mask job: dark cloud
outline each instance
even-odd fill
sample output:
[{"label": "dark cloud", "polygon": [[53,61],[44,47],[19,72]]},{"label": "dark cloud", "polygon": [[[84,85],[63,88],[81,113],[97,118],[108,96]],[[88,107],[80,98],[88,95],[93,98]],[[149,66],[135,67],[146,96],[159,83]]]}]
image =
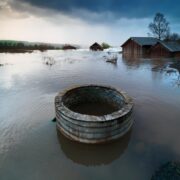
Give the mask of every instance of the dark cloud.
[{"label": "dark cloud", "polygon": [[152,16],[157,12],[161,12],[169,16],[174,16],[172,17],[179,18],[180,16],[180,10],[179,12],[180,1],[178,0],[17,0],[23,2],[27,2],[35,6],[37,6],[43,8],[48,8],[59,11],[66,14],[71,14],[79,16],[81,16],[81,14],[76,12],[84,10],[96,13],[104,13],[108,12],[113,14],[114,17],[139,18],[140,18]]}]

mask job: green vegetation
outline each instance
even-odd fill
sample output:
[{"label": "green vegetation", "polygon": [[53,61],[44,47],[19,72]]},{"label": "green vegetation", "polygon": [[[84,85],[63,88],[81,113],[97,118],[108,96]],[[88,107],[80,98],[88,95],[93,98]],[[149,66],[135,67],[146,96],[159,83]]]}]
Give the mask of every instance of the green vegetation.
[{"label": "green vegetation", "polygon": [[5,40],[0,40],[0,52],[30,52],[34,50],[38,50],[42,51],[49,50],[59,49],[63,49],[64,45],[58,44],[39,43],[38,42],[36,43],[29,42],[25,41],[21,41]]},{"label": "green vegetation", "polygon": [[101,45],[103,49],[107,49],[111,47],[110,45],[104,42],[101,44]]}]

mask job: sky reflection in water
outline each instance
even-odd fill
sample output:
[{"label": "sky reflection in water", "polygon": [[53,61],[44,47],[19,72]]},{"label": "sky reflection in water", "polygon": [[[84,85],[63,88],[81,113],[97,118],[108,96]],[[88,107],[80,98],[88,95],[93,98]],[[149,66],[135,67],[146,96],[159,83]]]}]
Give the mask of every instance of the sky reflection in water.
[{"label": "sky reflection in water", "polygon": [[[139,180],[149,179],[156,168],[169,160],[180,160],[180,144],[178,139],[180,130],[180,101],[179,70],[170,68],[170,64],[177,61],[169,59],[143,59],[128,57],[122,57],[119,53],[117,65],[106,62],[105,57],[109,55],[105,52],[96,53],[85,50],[79,51],[56,51],[38,52],[22,54],[0,54],[0,63],[5,65],[0,67],[0,165],[0,179],[4,180],[11,179],[15,180],[28,179],[103,179],[121,178],[125,180],[137,179]],[[121,140],[114,143],[101,146],[91,146],[74,143],[57,134],[55,125],[51,120],[54,116],[54,98],[57,93],[73,85],[90,84],[90,83],[97,84],[110,85],[125,90],[128,94],[134,98],[135,105],[134,112],[135,123],[131,132]],[[44,57],[51,57],[54,61],[53,65],[47,65],[44,61]]]}]

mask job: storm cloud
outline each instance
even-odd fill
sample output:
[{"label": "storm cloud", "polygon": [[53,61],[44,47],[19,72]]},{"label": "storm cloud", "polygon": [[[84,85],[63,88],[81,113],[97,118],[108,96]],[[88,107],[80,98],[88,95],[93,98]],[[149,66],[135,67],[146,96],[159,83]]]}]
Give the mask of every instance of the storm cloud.
[{"label": "storm cloud", "polygon": [[[149,17],[156,13],[157,12],[161,12],[169,16],[173,16],[175,18],[180,17],[180,10],[179,12],[180,1],[178,0],[50,0],[17,0],[23,2],[27,2],[35,6],[37,6],[43,8],[47,8],[62,12],[66,14],[71,14],[79,16],[81,16],[81,14],[77,12],[79,12],[88,11],[94,13],[110,13],[115,18],[123,18],[121,17],[130,18],[142,18]],[[89,18],[91,18],[90,15]]]}]

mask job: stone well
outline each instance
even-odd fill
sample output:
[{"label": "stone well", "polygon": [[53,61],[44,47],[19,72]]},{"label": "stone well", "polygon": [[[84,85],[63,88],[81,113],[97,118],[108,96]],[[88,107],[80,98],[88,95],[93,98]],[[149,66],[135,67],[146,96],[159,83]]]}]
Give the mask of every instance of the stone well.
[{"label": "stone well", "polygon": [[110,87],[94,85],[84,85],[86,86],[81,86],[70,89],[64,92],[60,92],[55,98],[55,104],[57,125],[57,129],[64,135],[68,138],[72,140],[84,143],[89,143],[93,144],[98,143],[103,143],[114,140],[121,137],[129,131],[132,126],[133,122],[132,114],[133,104],[132,99],[124,92]]}]

